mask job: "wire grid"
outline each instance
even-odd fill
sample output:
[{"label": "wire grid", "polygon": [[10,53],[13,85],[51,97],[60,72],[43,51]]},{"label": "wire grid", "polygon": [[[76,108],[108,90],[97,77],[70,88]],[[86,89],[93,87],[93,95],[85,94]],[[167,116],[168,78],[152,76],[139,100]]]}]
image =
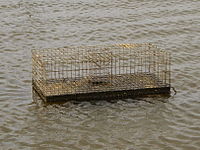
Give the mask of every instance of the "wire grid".
[{"label": "wire grid", "polygon": [[53,49],[34,50],[32,51],[33,71],[33,79],[34,85],[41,90],[44,96],[49,96],[70,94],[74,94],[96,92],[113,91],[137,89],[151,88],[168,87],[170,86],[170,53],[160,49],[152,44],[146,43],[144,44],[126,44],[98,46],[91,46],[69,47]]}]

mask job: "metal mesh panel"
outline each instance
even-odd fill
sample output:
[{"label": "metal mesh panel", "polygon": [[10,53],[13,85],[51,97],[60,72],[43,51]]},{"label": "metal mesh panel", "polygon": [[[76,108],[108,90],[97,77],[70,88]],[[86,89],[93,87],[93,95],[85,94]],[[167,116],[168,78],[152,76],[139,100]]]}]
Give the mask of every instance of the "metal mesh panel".
[{"label": "metal mesh panel", "polygon": [[33,70],[32,75],[34,85],[41,91],[44,96],[49,96],[71,94],[88,93],[93,92],[114,91],[149,88],[170,87],[170,54],[154,45],[147,43],[149,44],[124,44],[105,46],[91,46],[69,47],[53,49],[35,50],[32,51]]}]

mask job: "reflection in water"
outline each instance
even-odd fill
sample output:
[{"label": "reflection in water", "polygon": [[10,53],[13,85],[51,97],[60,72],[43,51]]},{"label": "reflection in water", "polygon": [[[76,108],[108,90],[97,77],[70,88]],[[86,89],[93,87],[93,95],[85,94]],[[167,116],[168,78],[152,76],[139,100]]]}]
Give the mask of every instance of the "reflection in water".
[{"label": "reflection in water", "polygon": [[[199,26],[200,22],[199,11],[200,2],[196,0],[192,0],[189,2],[185,0],[153,1],[130,1],[126,0],[122,1],[85,0],[81,1],[77,0],[68,2],[51,0],[47,1],[38,0],[34,1],[22,0],[9,0],[0,2],[0,61],[0,133],[1,149],[112,149],[195,149],[199,149],[200,145],[200,104],[199,100],[200,80],[199,53],[200,30]],[[69,102],[61,104],[52,104],[48,105],[41,103],[36,104],[32,102],[31,70],[31,49],[38,49],[60,47],[71,45],[96,45],[122,43],[142,43],[144,42],[152,42],[171,52],[173,57],[172,68],[172,85],[177,89],[177,95],[170,97],[161,97],[133,99],[128,99],[115,101]]]}]

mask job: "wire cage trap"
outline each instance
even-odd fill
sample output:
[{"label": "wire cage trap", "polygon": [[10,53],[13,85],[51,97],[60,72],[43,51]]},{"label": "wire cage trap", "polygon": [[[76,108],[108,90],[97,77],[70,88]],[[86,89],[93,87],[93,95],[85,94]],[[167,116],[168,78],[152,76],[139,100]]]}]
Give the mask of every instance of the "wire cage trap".
[{"label": "wire cage trap", "polygon": [[33,88],[40,96],[44,101],[54,101],[76,99],[98,99],[132,97],[153,94],[170,94],[170,53],[160,49],[152,44],[146,43],[144,44],[126,44],[99,46],[91,46],[67,47],[54,49],[32,50],[32,78]]}]

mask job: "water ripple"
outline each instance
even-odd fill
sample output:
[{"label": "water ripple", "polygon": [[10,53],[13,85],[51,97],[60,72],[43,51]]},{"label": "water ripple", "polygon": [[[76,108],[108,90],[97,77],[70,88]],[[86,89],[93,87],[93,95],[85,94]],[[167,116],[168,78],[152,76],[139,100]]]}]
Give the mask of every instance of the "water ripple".
[{"label": "water ripple", "polygon": [[[1,19],[0,26],[0,98],[0,140],[2,149],[117,149],[125,149],[129,150],[142,149],[199,149],[200,145],[200,109],[199,95],[200,87],[200,73],[199,62],[200,54],[199,49],[200,33],[199,0],[190,0],[190,2],[184,0],[170,1],[159,0],[155,1],[151,0],[136,1],[124,0],[125,1],[85,0],[68,1],[62,0],[58,1],[54,0],[45,1],[39,0],[32,1],[24,0],[8,0],[0,2],[0,15]],[[171,52],[173,57],[172,64],[172,84],[178,92],[175,96],[167,98],[160,97],[154,98],[129,99],[114,101],[69,102],[61,104],[46,105],[38,101],[38,104],[32,103],[31,70],[31,49],[35,49],[51,47],[62,47],[68,45],[85,45],[123,43],[130,43],[132,42],[138,43],[145,42],[152,42]]]}]

